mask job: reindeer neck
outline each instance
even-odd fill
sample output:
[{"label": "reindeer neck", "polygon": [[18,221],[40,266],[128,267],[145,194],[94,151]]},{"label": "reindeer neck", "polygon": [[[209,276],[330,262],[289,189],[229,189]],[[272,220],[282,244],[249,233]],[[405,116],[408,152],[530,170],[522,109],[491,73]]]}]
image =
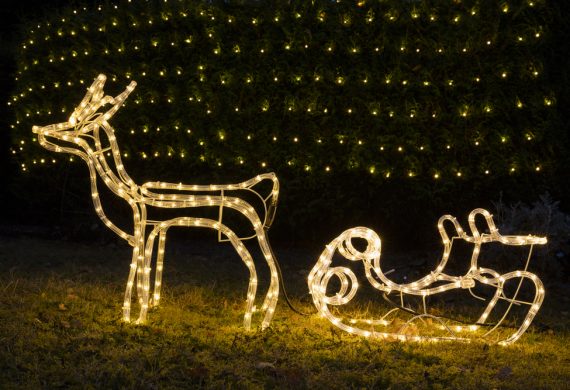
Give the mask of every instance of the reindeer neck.
[{"label": "reindeer neck", "polygon": [[[98,175],[111,192],[127,201],[133,209],[135,220],[140,220],[141,213],[145,213],[144,206],[140,209],[136,200],[139,192],[139,188],[126,173],[122,164],[120,156],[120,151],[116,142],[112,128],[108,129],[103,127],[104,132],[109,142],[109,146],[105,146],[101,141],[99,127],[95,127],[93,131],[94,149],[91,148],[86,141],[82,140],[82,147],[87,153],[87,162],[90,173],[92,198],[95,208],[97,214],[104,224],[122,238],[126,240],[134,246],[134,236],[127,233],[112,222],[105,214],[98,189],[97,180]],[[112,157],[110,165],[107,160],[107,153],[110,153]]]},{"label": "reindeer neck", "polygon": [[[136,190],[138,187],[134,181],[130,177],[127,173],[122,162],[120,150],[112,127],[107,123],[94,129],[93,135],[95,143],[95,149],[93,153],[93,159],[97,162],[95,165],[100,176],[108,186],[113,185],[120,187],[125,186],[132,190]],[[101,138],[101,132],[105,135],[109,144],[105,147]],[[109,161],[106,157],[110,157]]]}]

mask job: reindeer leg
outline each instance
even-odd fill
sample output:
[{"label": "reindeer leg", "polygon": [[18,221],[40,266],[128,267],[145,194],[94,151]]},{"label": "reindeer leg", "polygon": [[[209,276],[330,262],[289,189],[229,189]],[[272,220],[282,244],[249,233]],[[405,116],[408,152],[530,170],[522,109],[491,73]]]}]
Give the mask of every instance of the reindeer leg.
[{"label": "reindeer leg", "polygon": [[137,273],[137,265],[139,254],[139,247],[135,246],[133,249],[132,261],[131,261],[129,274],[125,292],[123,308],[123,320],[128,323],[130,320],[131,300],[132,292],[135,276]]},{"label": "reindeer leg", "polygon": [[146,246],[144,252],[144,260],[142,268],[141,276],[142,282],[142,294],[140,306],[140,312],[139,317],[136,322],[138,324],[144,323],[146,320],[149,304],[150,279],[151,263],[154,243],[156,236],[161,229],[161,226],[156,226],[149,235],[146,242]]},{"label": "reindeer leg", "polygon": [[261,250],[270,269],[270,285],[262,306],[262,310],[266,313],[262,322],[262,330],[268,327],[273,317],[279,294],[279,281],[277,269],[275,263],[273,252],[267,239],[266,232],[262,227],[258,229],[256,229],[257,237]]},{"label": "reindeer leg", "polygon": [[[135,232],[134,233],[134,244],[132,257],[128,279],[124,297],[123,312],[123,320],[130,323],[130,316],[132,296],[132,291],[136,275],[137,291],[137,295],[139,298],[139,303],[142,295],[142,287],[140,273],[144,256],[144,237],[145,225],[139,222],[141,219],[141,214],[138,209],[133,207]],[[143,208],[143,216],[147,216],[145,211]]]},{"label": "reindeer leg", "polygon": [[136,270],[137,296],[140,305],[142,303],[143,289],[143,281],[145,240],[146,230],[146,209],[141,207],[141,212],[135,209],[135,222],[135,251],[137,251],[137,265]]},{"label": "reindeer leg", "polygon": [[248,288],[246,304],[246,310],[244,316],[244,327],[247,331],[251,329],[251,321],[254,308],[254,303],[256,295],[258,282],[255,266],[251,254],[242,242],[232,230],[223,225],[216,228],[228,237],[234,248],[242,259],[248,269],[250,274]]},{"label": "reindeer leg", "polygon": [[159,241],[157,256],[157,260],[155,276],[155,281],[154,292],[151,301],[151,307],[155,307],[159,305],[160,298],[160,294],[162,282],[162,277],[163,263],[165,248],[166,235],[168,227],[160,230]]}]

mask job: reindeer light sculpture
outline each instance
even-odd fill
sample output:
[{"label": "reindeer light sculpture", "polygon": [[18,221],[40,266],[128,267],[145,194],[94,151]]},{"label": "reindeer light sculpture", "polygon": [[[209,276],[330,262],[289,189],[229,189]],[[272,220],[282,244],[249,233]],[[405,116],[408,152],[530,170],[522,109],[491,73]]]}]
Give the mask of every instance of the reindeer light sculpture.
[{"label": "reindeer light sculpture", "polygon": [[[39,143],[48,150],[76,155],[86,162],[89,170],[92,198],[97,214],[104,224],[133,247],[133,251],[123,305],[123,319],[130,322],[132,289],[136,279],[140,310],[137,323],[145,322],[149,307],[159,305],[166,235],[169,228],[175,226],[210,228],[218,231],[219,241],[222,234],[227,237],[249,270],[249,281],[243,326],[250,330],[258,282],[255,266],[251,254],[241,240],[256,238],[270,271],[270,285],[262,305],[263,319],[261,325],[262,329],[268,327],[272,319],[279,294],[279,282],[274,256],[267,238],[267,232],[275,216],[279,190],[279,183],[274,173],[267,173],[237,184],[223,185],[191,185],[160,182],[149,182],[138,186],[129,176],[121,162],[121,156],[114,130],[108,122],[121,106],[137,84],[133,82],[117,97],[105,96],[103,90],[106,77],[100,74],[88,90],[84,98],[66,122],[45,126],[33,126],[33,132],[38,134]],[[106,215],[103,210],[97,185],[98,175],[111,192],[125,200],[133,211],[133,233],[129,234],[115,225]],[[233,209],[245,217],[254,229],[252,237],[241,238],[221,222],[223,209]],[[178,217],[159,221],[149,220],[146,213],[149,207],[176,209],[181,213]],[[218,208],[220,216],[218,220],[188,216],[187,211],[199,207]],[[249,202],[237,196],[244,191],[250,192],[260,198],[264,208],[263,217],[259,215]],[[153,296],[150,298],[150,277],[154,243],[159,235]],[[253,188],[264,180],[272,184],[271,192],[265,197]],[[112,105],[105,113],[99,111],[108,104]],[[106,155],[113,157],[108,162]]]},{"label": "reindeer light sculpture", "polygon": [[[309,290],[319,313],[340,329],[359,336],[401,340],[427,341],[452,340],[470,341],[472,338],[458,336],[456,332],[465,329],[473,331],[482,328],[486,329],[480,337],[487,340],[490,335],[501,326],[513,305],[528,305],[529,309],[521,325],[510,336],[498,340],[499,344],[506,345],[514,342],[525,332],[541,306],[545,292],[543,284],[537,276],[527,270],[532,253],[533,246],[546,244],[546,238],[533,236],[507,236],[501,235],[495,225],[491,213],[482,209],[475,209],[470,214],[468,219],[471,235],[465,232],[454,217],[447,215],[440,218],[438,225],[444,248],[442,258],[434,271],[413,283],[400,284],[392,282],[380,268],[381,240],[375,232],[365,227],[358,227],[346,230],[329,244],[310,273],[308,279]],[[398,293],[402,302],[402,306],[394,308],[378,319],[350,319],[339,317],[332,313],[328,306],[338,306],[346,304],[353,299],[359,287],[357,279],[353,271],[345,266],[331,267],[333,257],[338,250],[340,255],[349,260],[363,263],[366,277],[371,285],[385,294]],[[472,292],[477,282],[490,286],[496,290],[476,323],[459,326],[451,326],[446,323],[445,318],[427,314],[426,297],[457,289],[467,289],[476,298],[485,300]],[[478,260],[483,244],[493,242],[513,246],[531,246],[524,269],[501,274],[491,269],[478,266]],[[454,240],[463,240],[473,245],[470,268],[464,276],[452,276],[443,272],[451,253]],[[386,330],[392,321],[386,319],[399,310],[407,310],[403,306],[403,298],[406,294],[421,297],[423,302],[423,313],[412,312],[412,318],[393,332]],[[413,322],[429,318],[441,324],[441,328],[447,331],[444,336],[420,335],[411,334],[406,330]],[[517,299],[524,278],[531,280],[534,286],[534,298],[532,302]],[[500,299],[508,303],[504,312],[495,324],[485,324],[489,316]],[[327,295],[328,283],[334,275],[340,282],[340,288],[334,296]],[[505,282],[519,279],[515,293],[510,297],[505,294]],[[476,226],[475,220],[478,215],[483,216],[490,232],[481,233]],[[357,250],[352,242],[356,238],[366,240],[366,248],[362,251]],[[451,222],[456,232],[450,238],[444,226],[444,222]],[[366,328],[358,327],[357,323],[363,323]],[[380,332],[375,327],[384,327]]]}]

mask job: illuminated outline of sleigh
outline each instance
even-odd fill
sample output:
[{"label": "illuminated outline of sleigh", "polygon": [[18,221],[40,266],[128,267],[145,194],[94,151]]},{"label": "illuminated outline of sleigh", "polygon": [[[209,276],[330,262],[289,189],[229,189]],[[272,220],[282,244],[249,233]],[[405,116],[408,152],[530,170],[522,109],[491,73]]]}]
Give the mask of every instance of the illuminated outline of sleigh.
[{"label": "illuminated outline of sleigh", "polygon": [[[226,236],[249,270],[249,281],[243,327],[250,329],[257,287],[257,274],[251,254],[241,241],[256,237],[270,272],[270,285],[262,306],[263,317],[261,328],[266,328],[272,319],[279,294],[278,275],[273,253],[267,238],[267,232],[274,218],[279,190],[279,183],[274,173],[266,173],[240,183],[227,185],[192,185],[161,182],[149,182],[139,186],[130,178],[124,168],[113,127],[107,122],[118,110],[137,85],[134,81],[117,97],[105,96],[103,90],[106,76],[98,75],[80,104],[74,111],[67,122],[40,127],[34,125],[33,132],[38,134],[39,143],[48,150],[76,155],[86,162],[89,168],[92,198],[97,214],[104,224],[133,247],[133,252],[123,305],[123,320],[130,321],[132,287],[136,276],[140,311],[137,323],[145,322],[149,306],[158,306],[160,297],[165,243],[168,229],[174,226],[211,228],[218,231],[218,240],[222,241],[221,234]],[[104,214],[97,186],[97,175],[101,178],[111,192],[127,201],[133,212],[134,233],[130,235],[118,227]],[[223,209],[233,209],[245,217],[251,224],[255,233],[250,237],[240,238],[222,222]],[[182,210],[179,217],[156,221],[147,219],[147,207]],[[184,210],[200,207],[214,207],[219,209],[219,220],[185,216]],[[261,200],[265,212],[262,219],[248,202],[236,195],[241,192],[251,192]],[[159,236],[156,264],[154,294],[150,297],[150,275],[154,244],[157,236]],[[252,187],[263,181],[271,182],[272,188],[268,195],[264,197]],[[109,103],[112,107],[104,113],[98,111]],[[108,162],[106,156],[112,157]]]},{"label": "illuminated outline of sleigh", "polygon": [[[443,255],[435,270],[426,276],[412,283],[398,284],[388,279],[380,267],[381,241],[375,232],[365,227],[358,227],[346,230],[328,245],[311,271],[308,278],[309,289],[318,312],[339,328],[350,333],[367,337],[399,340],[428,341],[449,340],[472,341],[472,338],[458,336],[454,330],[474,330],[484,326],[489,328],[481,337],[483,339],[493,333],[504,321],[513,305],[528,305],[529,309],[523,322],[513,334],[497,342],[502,345],[513,343],[525,332],[541,306],[545,292],[542,282],[536,275],[527,271],[532,252],[533,246],[546,244],[546,238],[534,236],[501,235],[493,222],[492,215],[484,209],[475,209],[469,215],[468,219],[471,235],[467,234],[453,216],[447,215],[440,218],[438,225],[444,248]],[[396,306],[379,319],[348,319],[335,316],[329,309],[328,305],[337,306],[346,304],[357,294],[358,282],[354,273],[348,268],[340,266],[331,268],[332,259],[337,250],[345,258],[352,261],[363,261],[366,277],[372,286],[386,294],[399,293],[402,306]],[[450,326],[443,320],[447,318],[428,314],[426,306],[426,297],[459,288],[466,289],[477,299],[486,300],[472,293],[477,282],[494,287],[495,293],[476,322],[459,326]],[[527,261],[524,269],[501,274],[491,269],[479,267],[477,263],[482,245],[491,242],[498,242],[505,245],[530,246]],[[454,240],[463,240],[474,245],[470,268],[464,276],[450,276],[443,272],[451,253]],[[376,327],[386,327],[392,322],[386,319],[399,310],[407,310],[403,307],[403,298],[406,294],[422,297],[423,313],[410,312],[414,315],[395,332],[377,331]],[[409,334],[408,329],[415,320],[428,319],[439,323],[442,329],[446,331],[446,336],[418,335]],[[517,300],[524,278],[533,282],[535,289],[534,300],[530,302]],[[486,325],[486,321],[500,299],[509,303],[500,319],[494,324]],[[340,280],[339,292],[332,296],[327,296],[327,285],[334,275]],[[504,285],[508,280],[520,279],[515,292],[512,297],[505,296]],[[489,233],[480,233],[475,223],[476,215],[484,216],[489,229]],[[353,237],[366,240],[366,248],[362,252],[354,248]],[[456,233],[450,237],[443,225],[447,220],[455,227]],[[369,328],[357,327],[358,322],[363,324]]]}]

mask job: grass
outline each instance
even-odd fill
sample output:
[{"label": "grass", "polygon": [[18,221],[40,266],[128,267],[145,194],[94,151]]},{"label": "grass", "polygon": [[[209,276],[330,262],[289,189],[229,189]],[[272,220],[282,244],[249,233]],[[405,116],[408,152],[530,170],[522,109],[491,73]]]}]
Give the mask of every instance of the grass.
[{"label": "grass", "polygon": [[[527,333],[513,346],[503,347],[481,343],[407,343],[366,340],[343,333],[316,315],[305,317],[291,312],[281,298],[270,330],[245,332],[241,327],[247,281],[245,268],[227,246],[209,241],[167,246],[162,306],[150,312],[148,324],[137,326],[121,322],[121,304],[130,255],[127,245],[96,245],[22,237],[0,238],[0,388],[131,388],[144,389],[167,388],[362,388],[421,389],[458,388],[468,389],[503,388],[561,389],[570,387],[569,324],[567,298],[548,291],[544,307]],[[306,299],[305,273],[316,260],[316,255],[303,255],[277,247],[276,251],[283,265],[287,283],[297,305],[307,312],[313,309]]]}]

